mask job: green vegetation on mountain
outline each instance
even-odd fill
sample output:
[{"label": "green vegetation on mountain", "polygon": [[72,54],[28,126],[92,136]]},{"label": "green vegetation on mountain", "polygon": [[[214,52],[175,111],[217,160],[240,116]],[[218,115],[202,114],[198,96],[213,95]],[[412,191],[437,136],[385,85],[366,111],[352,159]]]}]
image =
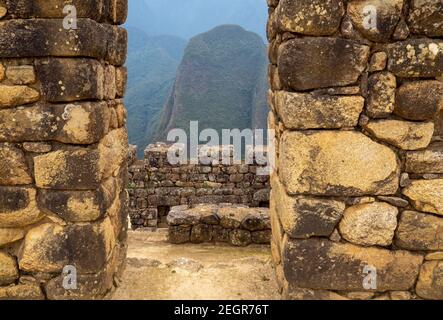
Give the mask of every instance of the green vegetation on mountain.
[{"label": "green vegetation on mountain", "polygon": [[224,129],[266,128],[267,109],[266,94],[267,90],[266,77],[266,48],[261,37],[238,26],[232,25],[224,25],[192,38],[185,50],[184,55],[177,72],[174,85],[157,124],[152,128],[154,140],[165,140],[168,131],[174,128],[181,128],[188,131],[190,121],[199,120],[199,129],[212,128],[220,132]]}]

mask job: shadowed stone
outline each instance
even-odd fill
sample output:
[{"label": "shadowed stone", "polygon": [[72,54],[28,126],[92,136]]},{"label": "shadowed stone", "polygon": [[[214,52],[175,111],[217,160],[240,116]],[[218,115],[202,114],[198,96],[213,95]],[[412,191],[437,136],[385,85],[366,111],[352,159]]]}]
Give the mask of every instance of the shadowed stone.
[{"label": "shadowed stone", "polygon": [[408,19],[410,28],[413,33],[417,34],[421,34],[432,37],[439,37],[443,36],[443,2],[440,0],[412,0],[411,6]]},{"label": "shadowed stone", "polygon": [[304,240],[291,240],[287,239],[284,244],[283,255],[283,265],[286,278],[291,285],[306,288],[331,290],[364,291],[363,280],[368,274],[363,272],[366,265],[376,268],[377,272],[377,291],[396,290],[408,290],[413,287],[418,276],[420,266],[423,260],[421,256],[412,254],[406,251],[392,251],[376,248],[365,248],[349,244],[335,243],[325,240],[316,239]]},{"label": "shadowed stone", "polygon": [[432,174],[443,173],[443,144],[439,143],[431,144],[431,146],[425,150],[408,152],[406,154],[406,171],[410,173],[427,174]]},{"label": "shadowed stone", "polygon": [[8,187],[0,186],[0,227],[5,228],[17,228],[26,226],[37,222],[43,218],[43,215],[37,205],[36,196],[37,193],[35,189],[30,188]]},{"label": "shadowed stone", "polygon": [[39,272],[50,273],[61,272],[66,265],[74,265],[79,273],[96,273],[101,271],[105,266],[107,260],[115,243],[115,236],[109,219],[105,219],[103,223],[80,225],[69,225],[65,227],[49,223],[38,226],[28,231],[24,241],[23,249],[19,256],[19,263],[20,269],[29,272]]},{"label": "shadowed stone", "polygon": [[411,211],[404,211],[401,215],[399,223],[399,227],[396,233],[396,245],[400,248],[410,250],[421,250],[425,251],[430,250],[443,250],[443,218],[436,217],[432,215]]},{"label": "shadowed stone", "polygon": [[436,81],[419,81],[415,82],[404,83],[397,91],[397,101],[394,113],[406,119],[411,120],[425,121],[426,120],[433,120],[436,116],[439,110],[443,108],[443,83]]},{"label": "shadowed stone", "polygon": [[[285,87],[295,90],[302,90],[350,85],[355,83],[366,66],[369,58],[369,47],[350,40],[318,37],[320,38],[302,38],[289,40],[281,45],[279,49],[278,63],[280,80]],[[334,70],[333,74],[329,70]]]},{"label": "shadowed stone", "polygon": [[289,194],[335,195],[341,196],[387,195],[393,194],[398,190],[399,170],[396,154],[389,148],[373,141],[359,132],[349,131],[336,132],[328,131],[313,131],[304,133],[298,132],[284,132],[280,142],[280,160],[279,171],[280,177]]},{"label": "shadowed stone", "polygon": [[[19,149],[13,146],[8,144],[4,144],[0,143],[0,185],[24,185],[32,183],[32,179],[29,173],[27,164],[24,153]],[[1,119],[0,122],[1,125]]]},{"label": "shadowed stone", "polygon": [[276,20],[280,30],[315,36],[330,35],[336,32],[340,25],[341,19],[344,13],[344,5],[342,0],[334,0],[330,1],[318,0],[281,0],[276,10]]},{"label": "shadowed stone", "polygon": [[230,231],[229,236],[229,243],[234,246],[247,246],[252,243],[252,237],[250,232],[246,230],[239,229],[235,229]]},{"label": "shadowed stone", "polygon": [[292,238],[308,238],[312,236],[330,236],[333,232],[336,226],[340,220],[345,209],[345,203],[329,199],[299,196],[291,197],[287,195],[283,187],[275,176],[272,180],[272,187],[275,195],[273,200],[276,204],[278,214],[281,223],[288,236]]},{"label": "shadowed stone", "polygon": [[388,70],[400,77],[416,78],[435,77],[441,76],[443,73],[443,43],[441,40],[421,39],[413,39],[396,43],[388,46]]},{"label": "shadowed stone", "polygon": [[347,127],[352,127],[357,125],[360,114],[364,106],[364,98],[359,96],[335,96],[306,94],[300,93],[293,93],[282,91],[275,92],[275,102],[276,108],[286,128],[291,129],[306,129],[325,128],[329,129]]}]

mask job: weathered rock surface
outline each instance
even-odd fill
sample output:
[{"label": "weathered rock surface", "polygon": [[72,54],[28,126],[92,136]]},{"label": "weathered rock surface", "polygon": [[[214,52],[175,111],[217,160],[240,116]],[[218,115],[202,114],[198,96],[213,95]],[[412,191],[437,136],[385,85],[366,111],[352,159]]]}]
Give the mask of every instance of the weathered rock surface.
[{"label": "weathered rock surface", "polygon": [[373,72],[382,71],[386,68],[387,64],[387,55],[386,53],[381,51],[382,52],[377,52],[372,55],[370,62],[369,68],[369,72]]},{"label": "weathered rock surface", "polygon": [[413,0],[412,2],[408,20],[412,32],[416,34],[421,34],[433,37],[443,36],[443,3],[438,0]]},{"label": "weathered rock surface", "polygon": [[252,237],[250,232],[246,230],[239,229],[235,229],[229,232],[229,243],[234,246],[247,246],[252,243]]},{"label": "weathered rock surface", "polygon": [[26,226],[37,222],[43,218],[43,214],[38,207],[36,199],[37,190],[31,188],[9,187],[0,186],[0,227],[5,228],[17,228]]},{"label": "weathered rock surface", "polygon": [[190,241],[191,230],[192,228],[191,226],[183,225],[178,225],[176,226],[169,226],[168,241],[175,244],[179,244],[186,243]]},{"label": "weathered rock surface", "polygon": [[276,17],[279,27],[282,31],[286,31],[315,36],[330,35],[334,33],[338,30],[344,11],[344,5],[342,0],[331,0],[327,1],[319,0],[281,0],[276,10]]},{"label": "weathered rock surface", "polygon": [[[389,0],[385,1],[373,0],[353,0],[348,3],[347,10],[354,26],[364,37],[372,41],[379,42],[385,42],[389,41],[391,36],[394,32],[401,15],[403,6],[403,0]],[[375,21],[371,20],[370,17],[374,19]]]},{"label": "weathered rock surface", "polygon": [[345,203],[333,200],[311,197],[298,196],[292,197],[287,195],[281,183],[276,178],[272,178],[272,186],[275,197],[274,199],[280,222],[286,233],[292,238],[308,238],[312,236],[330,236],[340,220],[345,209]]},{"label": "weathered rock surface", "polygon": [[425,150],[406,152],[406,171],[410,173],[425,174],[434,174],[443,173],[443,144],[439,143],[431,144],[431,146]]},{"label": "weathered rock surface", "polygon": [[9,144],[4,144],[0,143],[0,185],[24,185],[32,183],[32,179],[29,173],[28,166],[23,151]]},{"label": "weathered rock surface", "polygon": [[379,195],[386,195],[393,194],[398,190],[399,170],[397,158],[394,152],[387,147],[374,142],[360,133],[352,131],[348,132],[285,132],[281,138],[280,147],[280,178],[290,194],[342,195],[353,196],[358,196],[370,194]]},{"label": "weathered rock surface", "polygon": [[396,245],[402,249],[413,250],[443,250],[443,218],[441,218],[428,214],[411,211],[404,211],[401,215],[399,223],[399,227],[396,233]]},{"label": "weathered rock surface", "polygon": [[397,222],[398,208],[382,202],[357,205],[347,208],[339,225],[340,232],[343,238],[353,243],[368,246],[374,245],[387,246],[391,244],[394,236],[394,232],[397,226]]},{"label": "weathered rock surface", "polygon": [[0,228],[0,247],[17,241],[22,239],[24,237],[25,233],[23,229],[13,228]]},{"label": "weathered rock surface", "polygon": [[432,261],[430,262],[425,262],[422,267],[420,273],[419,279],[416,287],[416,291],[418,295],[422,298],[426,299],[443,300],[443,261]]},{"label": "weathered rock surface", "polygon": [[[56,141],[64,143],[77,144],[91,144],[99,141],[109,131],[110,112],[105,102],[87,102],[64,105],[51,105],[45,104],[32,106],[22,109],[12,109],[0,110],[0,141],[22,142],[27,141]],[[44,118],[40,114],[45,114]]]},{"label": "weathered rock surface", "polygon": [[5,287],[0,287],[0,300],[44,300],[45,297],[38,283],[32,284],[21,284]]},{"label": "weathered rock surface", "polygon": [[39,100],[40,96],[39,92],[34,89],[30,87],[24,86],[19,86],[1,85],[0,83],[0,109],[13,107],[20,106],[35,102]]},{"label": "weathered rock surface", "polygon": [[19,263],[20,269],[29,272],[39,272],[50,273],[61,272],[66,265],[75,265],[79,273],[93,273],[100,272],[105,266],[107,260],[115,243],[115,236],[109,219],[105,219],[103,223],[80,225],[69,225],[65,227],[54,224],[48,223],[40,225],[28,231],[24,241],[23,249],[19,256]]},{"label": "weathered rock surface", "polygon": [[443,42],[439,40],[423,39],[414,39],[393,44],[388,47],[388,56],[389,60],[388,65],[388,70],[400,77],[418,78],[433,77],[439,77],[443,72]]},{"label": "weathered rock surface", "polygon": [[432,120],[436,117],[439,110],[443,108],[443,83],[438,81],[419,81],[415,82],[404,83],[397,91],[397,101],[394,113],[408,120],[421,121]]},{"label": "weathered rock surface", "polygon": [[201,213],[197,211],[193,210],[189,210],[189,206],[177,206],[172,208],[167,217],[167,221],[170,226],[187,225],[197,225],[200,221]]},{"label": "weathered rock surface", "polygon": [[392,73],[388,72],[383,72],[379,73],[376,73],[370,76],[368,85],[369,95],[367,103],[367,112],[370,117],[375,118],[384,118],[390,115],[394,111],[395,103],[396,88],[397,84],[396,77]]},{"label": "weathered rock surface", "polygon": [[24,65],[22,66],[9,66],[6,71],[6,76],[8,80],[17,85],[25,85],[34,83],[36,80],[36,76],[35,71],[33,66],[28,65]]},{"label": "weathered rock surface", "polygon": [[364,106],[364,98],[359,96],[338,96],[318,95],[299,93],[291,93],[283,91],[279,91],[275,93],[275,104],[278,111],[286,128],[291,129],[308,129],[323,128],[330,129],[346,127],[352,127],[357,125],[360,114]]},{"label": "weathered rock surface", "polygon": [[[369,58],[369,47],[357,43],[349,40],[317,37],[319,38],[303,38],[290,40],[282,44],[279,49],[278,64],[279,76],[283,86],[295,90],[304,90],[329,87],[350,85],[356,82],[362,72],[365,68]],[[333,74],[328,71],[334,70]]]},{"label": "weathered rock surface", "polygon": [[419,255],[412,254],[406,251],[392,251],[376,248],[365,248],[349,244],[341,244],[319,239],[312,239],[308,240],[286,240],[283,251],[283,264],[285,275],[291,285],[307,288],[331,290],[364,291],[363,280],[368,274],[363,272],[366,265],[377,269],[377,287],[375,291],[398,290],[409,290],[414,286],[423,258]]},{"label": "weathered rock surface", "polygon": [[191,243],[201,243],[208,242],[212,241],[212,225],[200,224],[198,224],[192,228],[190,239]]},{"label": "weathered rock surface", "polygon": [[371,135],[396,147],[405,150],[414,150],[426,148],[430,144],[434,131],[434,123],[431,122],[427,123],[420,123],[397,120],[380,120],[378,121],[374,121],[364,126],[364,129],[368,131]]},{"label": "weathered rock surface", "polygon": [[436,179],[434,180],[418,180],[412,181],[410,185],[403,190],[403,194],[408,197],[415,208],[420,211],[434,213],[439,215],[443,215],[443,179]]},{"label": "weathered rock surface", "polygon": [[13,257],[3,252],[0,252],[0,286],[3,285],[8,285],[14,282],[19,276],[19,274],[16,261]]}]

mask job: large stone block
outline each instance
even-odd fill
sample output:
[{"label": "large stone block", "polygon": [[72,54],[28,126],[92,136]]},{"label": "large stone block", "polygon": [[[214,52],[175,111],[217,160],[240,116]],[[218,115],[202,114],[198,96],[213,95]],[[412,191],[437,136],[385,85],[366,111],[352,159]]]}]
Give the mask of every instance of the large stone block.
[{"label": "large stone block", "polygon": [[403,194],[408,197],[415,208],[420,211],[438,214],[439,215],[443,215],[443,179],[436,179],[434,180],[418,180],[412,181],[410,185],[403,190]]},{"label": "large stone block", "polygon": [[414,150],[427,148],[431,141],[434,133],[434,122],[429,122],[425,123],[396,120],[381,120],[377,121],[373,121],[364,126],[364,129],[370,133],[371,135],[380,140],[388,143],[398,148],[405,150]]},{"label": "large stone block", "polygon": [[[29,173],[29,169],[23,151],[9,144],[4,144],[0,143],[0,185],[24,185],[32,183],[32,178]],[[0,129],[2,121],[0,117]],[[1,110],[0,113],[1,116]]]},{"label": "large stone block", "polygon": [[91,144],[97,142],[109,131],[110,113],[106,102],[85,102],[63,105],[37,104],[31,107],[0,110],[0,141],[24,142],[25,141],[55,141],[72,144]]},{"label": "large stone block", "polygon": [[361,204],[349,207],[345,211],[339,226],[340,233],[342,237],[351,242],[356,244],[368,246],[374,245],[387,246],[392,244],[392,240],[394,236],[394,232],[397,226],[397,221],[398,209],[395,207],[383,202],[376,202],[374,203]]},{"label": "large stone block", "polygon": [[319,38],[301,38],[289,40],[281,45],[279,49],[278,66],[280,80],[285,87],[295,90],[307,90],[309,89],[342,86],[353,84],[357,81],[362,72],[366,67],[369,57],[369,47],[350,40],[318,37]]},{"label": "large stone block", "polygon": [[357,125],[359,118],[364,106],[364,98],[359,96],[337,96],[319,95],[299,93],[292,93],[284,91],[279,91],[275,93],[275,104],[277,111],[287,129],[310,129],[323,128],[330,129],[346,127],[353,127]]},{"label": "large stone block", "polygon": [[330,1],[318,0],[281,0],[276,10],[276,19],[280,30],[298,33],[308,35],[319,36],[332,35],[337,31],[340,25],[341,19],[344,13],[344,5],[342,0],[334,0]]},{"label": "large stone block", "polygon": [[9,187],[0,187],[0,228],[17,228],[26,226],[37,222],[43,218],[44,216],[38,207],[36,199],[37,190],[31,188]]},{"label": "large stone block", "polygon": [[109,219],[105,219],[103,223],[62,226],[50,223],[40,225],[30,230],[25,237],[24,244],[19,256],[19,269],[28,272],[33,272],[54,273],[61,272],[66,265],[71,265],[77,268],[78,273],[98,273],[104,268],[115,243],[115,236]]},{"label": "large stone block", "polygon": [[78,18],[78,29],[63,29],[63,19],[43,19],[7,20],[0,23],[0,56],[7,58],[36,57],[56,56],[61,57],[87,57],[99,59],[105,59],[111,63],[118,66],[123,65],[126,57],[127,41],[127,32],[123,29],[118,27],[98,23],[90,19]]},{"label": "large stone block", "polygon": [[98,188],[103,180],[109,177],[118,175],[123,165],[127,159],[128,137],[125,128],[113,130],[109,133],[101,140],[96,149],[82,148],[75,147],[64,150],[57,150],[34,158],[34,173],[37,186],[41,188],[46,188],[66,190],[72,189],[81,190],[94,190]]},{"label": "large stone block", "polygon": [[279,217],[279,222],[277,227],[279,227],[280,222],[285,232],[292,238],[308,238],[314,236],[324,236],[329,237],[333,232],[336,226],[340,220],[345,209],[345,203],[329,199],[309,197],[299,196],[294,197],[288,196],[286,192],[276,176],[272,180],[273,198],[276,208],[276,213]]},{"label": "large stone block", "polygon": [[443,300],[443,261],[432,261],[430,262],[425,262],[422,267],[420,273],[419,279],[416,288],[416,292],[418,296],[424,299]]},{"label": "large stone block", "polygon": [[413,39],[389,45],[388,50],[388,69],[397,76],[401,77],[416,78],[429,78],[441,76],[443,73],[443,43],[441,40],[423,39]]},{"label": "large stone block", "polygon": [[416,34],[420,34],[432,37],[439,37],[443,36],[443,3],[439,0],[412,0],[411,3],[411,8],[410,8],[408,21],[410,30]]},{"label": "large stone block", "polygon": [[[372,41],[379,42],[388,42],[394,32],[402,13],[403,5],[404,0],[386,0],[382,1],[378,0],[353,0],[348,3],[347,9],[348,13],[355,28],[366,38]],[[374,20],[368,21],[369,17],[373,17]]]},{"label": "large stone block", "polygon": [[30,87],[26,86],[22,86],[0,85],[0,110],[3,108],[7,108],[25,105],[34,102],[38,101],[40,97],[40,93],[34,89]]},{"label": "large stone block", "polygon": [[443,83],[438,81],[418,81],[414,82],[409,82],[402,85],[397,92],[397,101],[394,113],[406,119],[416,121],[433,120],[438,114],[439,110],[443,109]]},{"label": "large stone block", "polygon": [[430,144],[432,145],[428,149],[419,151],[415,151],[407,152],[405,161],[406,169],[407,173],[428,174],[438,174],[443,173],[443,144],[441,143]]},{"label": "large stone block", "polygon": [[443,218],[441,218],[428,214],[411,211],[404,211],[401,215],[399,223],[399,227],[396,233],[396,245],[400,248],[410,250],[443,250]]},{"label": "large stone block", "polygon": [[349,244],[334,243],[326,240],[315,239],[305,240],[288,240],[284,243],[283,256],[283,265],[286,278],[291,285],[304,288],[334,290],[357,291],[365,291],[364,280],[369,274],[364,272],[366,266],[377,273],[376,289],[370,291],[405,290],[412,289],[418,276],[423,257],[419,255],[412,254],[406,251],[392,251],[376,248],[365,248]]},{"label": "large stone block", "polygon": [[105,89],[113,84],[108,83],[105,78],[105,68],[101,63],[94,59],[89,59],[53,58],[37,60],[36,68],[38,77],[41,83],[43,98],[51,102],[66,102],[82,100],[101,100],[105,98]]},{"label": "large stone block", "polygon": [[305,194],[343,196],[361,196],[370,194],[379,195],[387,195],[396,193],[399,181],[399,168],[397,156],[390,148],[374,142],[360,132],[348,131],[337,132],[327,131],[311,132],[284,132],[280,144],[279,172],[281,180],[290,194]]}]

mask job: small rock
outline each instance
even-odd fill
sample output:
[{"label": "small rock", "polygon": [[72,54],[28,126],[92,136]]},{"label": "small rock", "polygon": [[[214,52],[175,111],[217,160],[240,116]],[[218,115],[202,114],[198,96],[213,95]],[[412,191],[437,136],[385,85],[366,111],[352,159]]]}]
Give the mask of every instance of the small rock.
[{"label": "small rock", "polygon": [[196,272],[200,271],[203,267],[203,265],[199,262],[195,260],[186,258],[178,258],[166,264],[170,268],[176,268],[185,270],[191,272]]},{"label": "small rock", "polygon": [[411,182],[410,177],[409,179],[409,174],[407,173],[402,173],[400,177],[400,186],[404,188],[405,187],[409,186]]},{"label": "small rock", "polygon": [[402,208],[406,207],[410,204],[409,203],[407,200],[397,197],[380,196],[377,198],[381,201],[386,202],[394,206]]},{"label": "small rock", "polygon": [[391,300],[411,300],[412,298],[412,296],[410,292],[408,291],[392,291],[391,293],[390,291],[390,296]]},{"label": "small rock", "polygon": [[40,93],[34,89],[26,86],[16,86],[0,85],[0,108],[9,108],[23,105],[38,101],[40,97]]},{"label": "small rock", "polygon": [[2,6],[0,6],[0,19],[2,19],[7,13],[7,8],[6,8]]},{"label": "small rock", "polygon": [[398,209],[386,203],[380,202],[376,202],[378,203],[356,205],[345,210],[343,217],[339,225],[339,229],[342,236],[347,240],[356,244],[365,245],[374,245],[387,246],[391,244],[397,224]]},{"label": "small rock", "polygon": [[48,143],[36,142],[26,142],[24,143],[23,144],[23,149],[29,152],[38,153],[43,153],[50,152],[52,149],[52,145]]},{"label": "small rock", "polygon": [[387,54],[384,52],[377,52],[373,54],[370,61],[369,72],[373,72],[382,71],[386,68],[387,62]]},{"label": "small rock", "polygon": [[392,37],[394,40],[399,41],[407,39],[410,33],[410,31],[408,26],[404,19],[400,19],[399,23],[398,23],[396,28]]},{"label": "small rock", "polygon": [[370,117],[375,118],[384,118],[390,115],[394,111],[395,103],[395,97],[397,84],[396,77],[392,73],[386,72],[382,72],[373,74],[369,78],[368,88],[369,90],[369,95],[367,105],[367,113]]},{"label": "small rock", "polygon": [[6,75],[8,80],[10,80],[13,84],[20,85],[33,84],[36,80],[36,76],[35,71],[33,66],[9,66],[6,71]]}]

